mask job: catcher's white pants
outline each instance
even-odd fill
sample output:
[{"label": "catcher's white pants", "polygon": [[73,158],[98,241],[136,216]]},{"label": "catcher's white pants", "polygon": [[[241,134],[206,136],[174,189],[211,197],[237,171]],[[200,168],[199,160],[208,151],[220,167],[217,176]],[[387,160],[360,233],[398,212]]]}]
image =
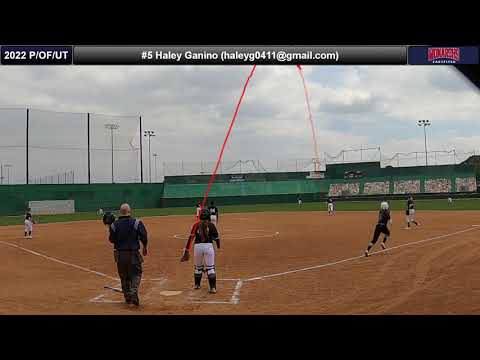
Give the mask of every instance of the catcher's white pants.
[{"label": "catcher's white pants", "polygon": [[334,205],[332,203],[328,203],[328,210],[329,212],[333,212],[334,210]]},{"label": "catcher's white pants", "polygon": [[206,270],[209,275],[215,273],[215,254],[214,249],[212,243],[199,243],[194,245],[194,253],[195,273],[200,274],[202,273],[204,269]]},{"label": "catcher's white pants", "polygon": [[26,220],[24,221],[25,227],[25,232],[32,232],[33,230],[33,225],[32,221],[28,220]]},{"label": "catcher's white pants", "polygon": [[210,218],[210,220],[216,227],[217,223],[217,216],[215,215],[211,215]]}]

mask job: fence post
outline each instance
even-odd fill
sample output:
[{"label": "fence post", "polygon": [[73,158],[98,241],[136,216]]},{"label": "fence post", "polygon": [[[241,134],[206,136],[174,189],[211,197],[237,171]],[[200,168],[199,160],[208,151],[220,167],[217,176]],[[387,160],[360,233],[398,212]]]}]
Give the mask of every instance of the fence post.
[{"label": "fence post", "polygon": [[139,116],[140,135],[140,175],[141,183],[143,183],[143,149],[142,124],[142,118],[143,117]]},{"label": "fence post", "polygon": [[26,112],[26,183],[28,186],[29,182],[29,110],[27,107]]},{"label": "fence post", "polygon": [[[91,167],[90,140],[90,113],[87,113],[87,138],[88,156],[88,184],[91,184]],[[66,178],[66,173],[65,175],[65,180]],[[65,182],[66,184],[66,179]]]}]

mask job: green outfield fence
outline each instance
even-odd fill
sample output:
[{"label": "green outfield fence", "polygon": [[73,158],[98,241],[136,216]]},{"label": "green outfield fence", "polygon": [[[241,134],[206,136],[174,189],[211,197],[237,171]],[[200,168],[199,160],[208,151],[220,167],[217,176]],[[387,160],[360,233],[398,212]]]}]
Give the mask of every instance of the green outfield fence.
[{"label": "green outfield fence", "polygon": [[105,209],[118,209],[123,202],[129,202],[133,208],[157,208],[162,207],[163,184],[96,184],[92,185],[69,184],[65,185],[8,185],[0,187],[0,215],[14,215],[23,213],[28,205],[28,201],[55,200],[75,200],[75,208],[76,212],[80,212],[95,211],[100,208]]},{"label": "green outfield fence", "polygon": [[[321,179],[308,179],[309,173],[282,173],[221,175],[213,185],[210,192],[210,199],[221,205],[259,204],[296,202],[298,195],[305,202],[322,201],[329,195],[342,199],[366,199],[403,198],[412,192],[407,190],[405,194],[394,194],[394,182],[418,181],[416,198],[424,197],[429,198],[444,197],[453,193],[457,196],[477,196],[478,191],[474,168],[470,166],[452,166],[441,170],[435,169],[411,169],[411,175],[398,175],[352,179],[325,178]],[[208,175],[166,178],[164,183],[152,184],[95,184],[5,185],[0,187],[0,215],[14,215],[23,213],[29,201],[54,200],[74,200],[76,212],[95,211],[100,208],[107,209],[117,209],[121,203],[128,202],[135,208],[190,207],[202,200],[207,187]],[[386,194],[365,194],[365,183],[389,183],[384,188]],[[462,188],[457,188],[457,178],[474,180],[475,186],[467,192]],[[356,193],[342,192],[338,194],[331,194],[332,186],[341,188],[345,184],[356,184],[352,188],[356,189]],[[433,180],[434,186],[429,189],[440,190],[425,194],[428,180]],[[449,192],[439,193],[446,188]]]}]

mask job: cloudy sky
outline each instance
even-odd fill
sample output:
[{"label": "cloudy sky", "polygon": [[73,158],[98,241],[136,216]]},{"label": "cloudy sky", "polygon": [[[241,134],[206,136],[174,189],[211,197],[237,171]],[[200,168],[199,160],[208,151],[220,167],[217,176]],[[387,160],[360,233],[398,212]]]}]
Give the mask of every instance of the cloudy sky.
[{"label": "cloudy sky", "polygon": [[[216,157],[250,67],[242,66],[96,66],[41,67],[2,66],[0,70],[0,107],[15,108],[21,107],[79,113],[71,114],[34,111],[30,114],[31,142],[36,148],[30,159],[32,177],[77,169],[79,180],[86,177],[85,113],[132,115],[132,117],[115,118],[92,116],[92,145],[100,150],[92,154],[96,181],[108,181],[110,168],[109,133],[104,128],[104,123],[120,123],[118,143],[134,138],[134,147],[139,145],[136,116],[142,115],[145,128],[155,130],[157,135],[152,141],[152,152],[158,153],[158,172],[160,176],[163,162],[212,160]],[[480,93],[453,68],[445,66],[303,66],[310,97],[320,154],[337,154],[343,149],[380,146],[385,158],[399,152],[423,151],[423,132],[416,124],[417,119],[429,119],[433,124],[428,130],[428,147],[432,150],[480,151],[480,135],[477,131],[480,111]],[[258,66],[250,83],[224,158],[228,160],[259,159],[270,165],[278,159],[313,158],[313,147],[301,80],[294,66]],[[20,110],[0,110],[0,162],[14,163],[11,178],[24,181],[24,150],[13,147],[25,145],[25,114]],[[127,178],[138,170],[130,152],[126,152],[115,160],[120,178]],[[69,151],[47,150],[47,146],[77,148]],[[364,157],[374,159],[377,154],[373,151],[364,153]],[[357,160],[361,155],[351,153],[347,160]]]}]

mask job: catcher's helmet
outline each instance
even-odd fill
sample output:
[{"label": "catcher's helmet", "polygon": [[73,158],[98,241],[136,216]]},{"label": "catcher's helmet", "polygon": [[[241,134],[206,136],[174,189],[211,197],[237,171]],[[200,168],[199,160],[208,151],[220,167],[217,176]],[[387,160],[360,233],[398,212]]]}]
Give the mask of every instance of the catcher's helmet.
[{"label": "catcher's helmet", "polygon": [[210,213],[208,209],[202,209],[200,213],[200,220],[210,220]]},{"label": "catcher's helmet", "polygon": [[381,209],[383,210],[387,210],[389,209],[389,205],[388,202],[384,201],[382,202],[381,203]]}]

